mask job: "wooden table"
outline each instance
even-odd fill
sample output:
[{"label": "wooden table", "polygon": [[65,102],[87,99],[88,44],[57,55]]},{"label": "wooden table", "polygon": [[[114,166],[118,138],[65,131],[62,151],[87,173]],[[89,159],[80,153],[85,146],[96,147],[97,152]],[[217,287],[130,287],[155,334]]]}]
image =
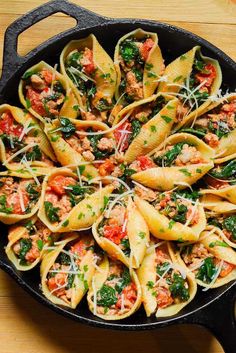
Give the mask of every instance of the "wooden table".
[{"label": "wooden table", "polygon": [[[131,333],[116,332],[83,326],[60,316],[39,304],[20,288],[4,272],[0,271],[0,353],[86,353],[102,353],[110,350],[114,353],[142,352],[157,353],[223,353],[222,348],[215,338],[203,328],[195,326],[175,326],[155,331]],[[132,17],[158,20],[179,26],[189,30],[205,38],[220,48],[235,60],[236,58],[236,0],[222,0],[134,0],[74,0],[74,2],[103,15],[114,17]],[[20,36],[18,48],[19,53],[23,55],[47,38],[74,25],[74,21],[61,13],[41,22]],[[11,22],[22,14],[46,2],[41,0],[0,0],[0,59],[2,55],[3,34],[6,28]]]}]

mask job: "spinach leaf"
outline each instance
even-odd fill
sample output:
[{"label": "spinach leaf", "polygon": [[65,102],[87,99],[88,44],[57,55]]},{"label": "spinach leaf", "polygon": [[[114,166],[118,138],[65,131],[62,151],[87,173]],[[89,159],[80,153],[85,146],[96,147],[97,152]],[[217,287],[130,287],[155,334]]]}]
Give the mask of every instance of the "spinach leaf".
[{"label": "spinach leaf", "polygon": [[174,273],[173,277],[173,281],[169,288],[169,289],[171,293],[174,298],[179,298],[184,301],[186,301],[190,298],[189,289],[185,287],[185,281],[182,276],[175,273]]},{"label": "spinach leaf", "polygon": [[59,221],[59,217],[57,212],[59,211],[59,208],[55,208],[51,202],[47,201],[44,202],[45,212],[47,217],[51,222],[55,222]]},{"label": "spinach leaf", "polygon": [[129,63],[134,60],[135,61],[140,64],[143,64],[143,60],[141,58],[139,51],[139,49],[135,43],[133,39],[129,38],[130,39],[125,39],[120,45],[120,54],[123,59],[126,63]]},{"label": "spinach leaf", "polygon": [[26,156],[27,161],[31,161],[40,160],[42,159],[42,153],[38,145],[37,145],[32,148],[32,151],[26,152],[25,156]]},{"label": "spinach leaf", "polygon": [[20,260],[20,264],[22,265],[26,265],[27,261],[26,261],[25,257],[28,252],[32,247],[32,243],[31,239],[23,238],[21,239],[20,240],[20,251],[18,255]]},{"label": "spinach leaf", "polygon": [[154,161],[157,165],[162,166],[162,159],[164,162],[164,166],[168,167],[172,165],[172,164],[181,152],[184,144],[186,143],[184,142],[180,142],[176,144],[170,149],[161,156],[159,156],[156,158],[154,158]]},{"label": "spinach leaf", "polygon": [[163,264],[159,265],[156,267],[156,271],[159,276],[163,276],[163,275],[166,271],[169,267],[170,269],[170,263],[168,262],[164,262]]},{"label": "spinach leaf", "polygon": [[58,255],[58,257],[56,261],[60,263],[62,265],[70,265],[71,263],[71,259],[69,255],[62,252]]},{"label": "spinach leaf", "polygon": [[22,141],[19,141],[19,138],[11,135],[8,135],[4,133],[5,134],[0,135],[0,137],[2,140],[2,141],[7,149],[10,149],[14,151],[22,148],[26,146]]},{"label": "spinach leaf", "polygon": [[130,142],[139,134],[142,126],[141,122],[138,120],[134,120],[131,122],[132,130],[132,134],[130,134]]},{"label": "spinach leaf", "polygon": [[129,239],[127,238],[125,239],[124,237],[121,241],[121,243],[120,243],[123,248],[122,251],[123,251],[125,255],[129,257],[130,253],[131,249],[130,251],[130,246]]},{"label": "spinach leaf", "polygon": [[118,300],[115,289],[111,287],[104,284],[101,288],[97,293],[97,303],[99,306],[108,307],[108,308],[116,304]]},{"label": "spinach leaf", "polygon": [[235,242],[236,240],[236,215],[232,215],[234,216],[230,216],[224,219],[223,223],[223,227],[228,231],[231,232],[232,236],[232,238]]},{"label": "spinach leaf", "polygon": [[187,190],[179,190],[177,191],[172,193],[171,198],[174,200],[178,199],[178,196],[186,198],[192,201],[196,201],[201,195],[201,193],[199,191],[195,190],[191,191]]},{"label": "spinach leaf", "polygon": [[227,164],[219,169],[220,168],[215,168],[213,169],[209,172],[213,177],[223,179],[235,179],[236,177],[236,160],[232,160]]},{"label": "spinach leaf", "polygon": [[72,288],[73,283],[74,281],[75,275],[70,273],[69,273],[67,277],[67,283],[66,288],[67,290],[71,288]]},{"label": "spinach leaf", "polygon": [[197,273],[196,278],[206,283],[210,283],[214,277],[217,271],[217,269],[215,265],[212,257],[209,257],[205,259],[202,265]]},{"label": "spinach leaf", "polygon": [[[207,131],[207,130],[203,128],[198,127],[196,128],[184,128],[180,130],[179,131],[179,132],[184,133],[189,133],[200,138],[200,139],[204,137],[206,135]],[[197,126],[197,123],[196,124]]]},{"label": "spinach leaf", "polygon": [[6,204],[6,195],[1,195],[0,198],[0,212],[2,212],[8,214],[12,213],[13,212],[13,208],[11,207],[7,207]]},{"label": "spinach leaf", "polygon": [[178,222],[182,223],[182,224],[186,222],[186,217],[188,209],[186,205],[182,204],[177,204],[176,206],[177,214],[172,217],[172,219],[176,222]]},{"label": "spinach leaf", "polygon": [[115,286],[116,291],[120,294],[124,288],[130,284],[131,280],[130,273],[129,275],[129,270],[126,268],[125,268],[121,278],[120,278],[118,283]]},{"label": "spinach leaf", "polygon": [[112,109],[113,105],[106,100],[105,98],[101,98],[97,104],[96,107],[96,109],[100,111],[100,112],[105,111]]},{"label": "spinach leaf", "polygon": [[223,136],[227,136],[228,134],[231,130],[229,126],[223,121],[219,121],[217,122],[217,126],[210,120],[208,124],[208,127],[210,131],[217,135],[220,140]]},{"label": "spinach leaf", "polygon": [[67,118],[61,117],[60,119],[59,117],[61,127],[59,128],[60,130],[63,134],[65,138],[69,138],[75,133],[76,129],[74,124]]},{"label": "spinach leaf", "polygon": [[72,53],[67,57],[66,63],[66,67],[71,67],[71,66],[75,68],[77,68],[81,70],[82,68],[82,64],[81,66],[80,59],[81,59],[83,55],[82,52],[76,51]]},{"label": "spinach leaf", "polygon": [[133,68],[132,70],[135,75],[136,79],[138,82],[142,81],[143,77],[143,74],[141,70],[137,68]]},{"label": "spinach leaf", "polygon": [[34,183],[31,183],[27,185],[26,190],[29,195],[30,200],[37,200],[39,198],[40,194],[36,189],[35,191],[35,187],[36,187],[38,186]]},{"label": "spinach leaf", "polygon": [[[97,146],[99,141],[102,137],[102,135],[89,135],[87,136],[90,141],[90,143],[93,149],[93,153],[96,159],[103,159],[109,156],[110,152],[107,150],[108,151],[103,151],[99,150]],[[89,132],[93,132],[93,130],[91,129],[86,130]]]}]

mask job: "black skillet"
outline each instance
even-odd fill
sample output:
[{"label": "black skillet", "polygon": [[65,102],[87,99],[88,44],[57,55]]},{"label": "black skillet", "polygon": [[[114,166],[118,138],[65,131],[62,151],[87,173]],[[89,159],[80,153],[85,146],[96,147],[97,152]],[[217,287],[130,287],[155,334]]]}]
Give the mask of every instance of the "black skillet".
[{"label": "black skillet", "polygon": [[[216,58],[220,63],[223,73],[224,89],[229,88],[232,92],[236,87],[236,63],[221,51],[203,39],[182,29],[166,24],[149,20],[129,19],[114,19],[103,17],[64,0],[56,0],[47,3],[28,13],[11,24],[7,29],[5,34],[2,77],[0,83],[0,103],[6,102],[17,105],[19,104],[17,92],[19,80],[24,71],[42,59],[54,65],[58,60],[60,51],[70,40],[84,37],[91,33],[95,35],[106,50],[112,57],[115,44],[120,37],[130,31],[140,27],[148,31],[153,31],[158,34],[160,47],[167,63],[196,45],[201,45],[204,54]],[[43,296],[39,288],[39,273],[38,269],[25,273],[17,271],[7,258],[4,251],[7,242],[6,229],[2,225],[0,243],[0,267],[9,274],[25,289],[34,297],[43,304],[63,315],[83,323],[98,327],[123,330],[142,330],[158,328],[173,324],[196,324],[205,326],[219,339],[226,353],[236,353],[236,338],[234,306],[236,295],[236,285],[232,282],[222,287],[204,292],[199,288],[198,293],[194,300],[178,314],[172,317],[159,319],[146,317],[142,309],[131,317],[117,322],[106,322],[92,315],[87,308],[86,299],[82,301],[75,311],[54,305]],[[24,57],[17,55],[17,41],[19,34],[39,21],[57,12],[62,12],[76,19],[77,23],[76,27],[58,35],[40,45]]]}]

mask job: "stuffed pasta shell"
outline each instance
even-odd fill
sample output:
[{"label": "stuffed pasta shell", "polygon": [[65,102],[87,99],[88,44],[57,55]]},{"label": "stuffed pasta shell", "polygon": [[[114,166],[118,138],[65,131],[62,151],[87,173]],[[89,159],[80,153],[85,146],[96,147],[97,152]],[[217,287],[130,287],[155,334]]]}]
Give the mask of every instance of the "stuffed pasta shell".
[{"label": "stuffed pasta shell", "polygon": [[51,174],[46,177],[42,186],[42,191],[39,211],[38,216],[45,225],[53,232],[67,232],[91,227],[92,225],[101,214],[106,203],[106,199],[113,190],[113,186],[109,185],[102,188],[99,184],[89,183],[83,180],[79,173],[79,177],[70,170],[66,168],[62,168],[52,172]]},{"label": "stuffed pasta shell", "polygon": [[134,270],[129,271],[125,265],[118,261],[112,260],[106,257],[103,260],[100,264],[92,279],[87,298],[90,311],[95,315],[105,320],[120,320],[128,317],[138,310],[141,304],[141,288],[136,274]]},{"label": "stuffed pasta shell", "polygon": [[203,207],[201,205],[198,199],[198,195],[179,191],[155,192],[152,190],[136,186],[135,191],[136,195],[134,199],[138,209],[145,220],[152,235],[159,239],[179,241],[194,241],[198,240],[200,233],[205,229],[206,223],[206,219]]},{"label": "stuffed pasta shell", "polygon": [[142,300],[146,313],[149,318],[153,313],[157,317],[168,317],[176,314],[192,301],[195,296],[197,290],[197,286],[193,275],[184,268],[179,265],[178,262],[171,257],[170,245],[166,241],[157,243],[154,239],[148,249],[141,267],[137,271],[142,290]]},{"label": "stuffed pasta shell", "polygon": [[214,155],[214,151],[202,141],[193,135],[182,133],[172,135],[156,149],[146,156],[141,156],[129,166],[131,169],[138,172],[132,174],[132,179],[148,187],[159,190],[169,190],[177,186],[184,188],[196,182],[214,166],[213,159]]},{"label": "stuffed pasta shell", "polygon": [[43,258],[40,269],[41,279],[41,284],[43,293],[48,300],[55,304],[66,306],[75,309],[87,291],[95,270],[94,264],[96,261],[94,253],[94,242],[92,237],[88,235],[78,235],[78,233],[67,233],[62,240],[56,243],[48,249],[48,253]]},{"label": "stuffed pasta shell", "polygon": [[26,71],[23,75],[20,82],[18,92],[19,90],[19,97],[22,104],[30,113],[42,122],[45,123],[61,116],[65,116],[71,118],[77,118],[77,110],[72,108],[78,106],[78,102],[71,89],[65,77],[58,72],[52,67],[45,62],[41,61]]},{"label": "stuffed pasta shell", "polygon": [[80,118],[86,120],[95,120],[107,122],[109,113],[113,106],[113,97],[115,92],[116,82],[116,73],[113,61],[103,48],[101,46],[94,35],[92,34],[87,37],[79,40],[74,40],[68,43],[61,53],[60,59],[61,71],[68,80],[79,102],[80,106],[77,106],[77,111]]},{"label": "stuffed pasta shell", "polygon": [[184,125],[193,123],[196,117],[200,114],[211,104],[211,97],[216,95],[221,85],[222,79],[222,75],[220,66],[217,60],[204,56],[203,55],[199,46],[195,46],[194,48],[180,56],[168,65],[165,70],[163,75],[166,79],[161,82],[158,88],[158,92],[164,92],[175,95],[180,99],[181,105],[178,110],[178,114],[177,116],[178,122],[175,126],[176,130]]},{"label": "stuffed pasta shell", "polygon": [[44,134],[35,118],[28,113],[19,108],[6,104],[0,105],[0,159],[4,166],[11,170],[14,169],[16,170],[21,168],[26,164],[33,166],[45,167],[45,168],[53,166],[53,161],[55,161],[55,156],[45,134]]},{"label": "stuffed pasta shell", "polygon": [[123,263],[130,268],[138,268],[141,264],[144,257],[149,240],[149,230],[143,217],[130,197],[126,197],[122,198],[118,196],[116,204],[114,199],[110,204],[111,206],[107,208],[103,215],[94,223],[92,229],[94,237],[99,246],[110,256],[114,259],[120,260]]},{"label": "stuffed pasta shell", "polygon": [[14,225],[9,228],[8,239],[8,243],[6,249],[6,253],[9,259],[19,271],[27,271],[32,269],[41,261],[43,254],[45,246],[50,246],[56,238],[56,235],[51,232],[35,215],[34,217],[19,224]]},{"label": "stuffed pasta shell", "polygon": [[117,44],[115,49],[114,60],[117,72],[117,83],[116,98],[123,106],[131,103],[151,96],[155,91],[158,85],[159,79],[164,70],[164,63],[160,49],[158,45],[158,38],[156,33],[148,32],[141,29],[137,29],[121,37]]},{"label": "stuffed pasta shell", "polygon": [[[146,154],[161,144],[170,133],[175,119],[178,105],[178,99],[167,95],[158,94],[138,102],[133,103],[126,107],[118,114],[113,123],[113,126],[118,125],[114,132],[117,143],[117,149],[120,154],[125,156],[124,157],[125,162],[130,163],[138,156]],[[121,121],[125,121],[122,124]]]}]

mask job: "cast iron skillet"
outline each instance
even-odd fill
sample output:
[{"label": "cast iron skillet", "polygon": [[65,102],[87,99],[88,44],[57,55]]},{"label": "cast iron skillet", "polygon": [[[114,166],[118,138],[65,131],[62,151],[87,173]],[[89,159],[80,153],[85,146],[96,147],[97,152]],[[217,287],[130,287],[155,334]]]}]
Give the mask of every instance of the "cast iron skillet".
[{"label": "cast iron skillet", "polygon": [[[113,19],[100,16],[64,0],[54,0],[43,5],[21,17],[8,27],[5,34],[2,78],[0,82],[0,103],[8,102],[15,105],[19,104],[17,92],[19,80],[24,71],[42,59],[54,65],[58,60],[59,53],[70,40],[84,37],[91,33],[95,35],[109,54],[113,56],[114,46],[118,39],[126,33],[139,27],[149,31],[153,31],[158,34],[160,47],[167,63],[196,45],[202,45],[203,54],[211,56],[219,60],[222,70],[225,87],[235,90],[236,86],[236,64],[220,50],[201,38],[182,29],[162,23],[148,20],[130,19]],[[131,317],[119,322],[106,322],[92,315],[87,307],[85,297],[76,310],[72,310],[57,306],[48,301],[42,294],[39,288],[40,279],[38,269],[25,273],[17,271],[7,258],[4,251],[7,240],[6,234],[1,234],[0,241],[0,267],[10,275],[25,289],[40,302],[57,312],[76,321],[98,327],[125,330],[139,330],[152,329],[173,324],[184,324],[189,323],[203,325],[212,331],[223,345],[226,353],[235,353],[236,341],[236,336],[234,310],[234,303],[236,296],[236,285],[232,282],[222,287],[204,292],[199,288],[198,293],[194,300],[178,314],[170,318],[146,318],[144,310],[140,310]],[[76,19],[77,23],[76,27],[58,35],[40,45],[24,57],[17,55],[17,40],[20,33],[39,21],[57,12],[62,12]],[[2,233],[7,233],[2,224]]]}]

